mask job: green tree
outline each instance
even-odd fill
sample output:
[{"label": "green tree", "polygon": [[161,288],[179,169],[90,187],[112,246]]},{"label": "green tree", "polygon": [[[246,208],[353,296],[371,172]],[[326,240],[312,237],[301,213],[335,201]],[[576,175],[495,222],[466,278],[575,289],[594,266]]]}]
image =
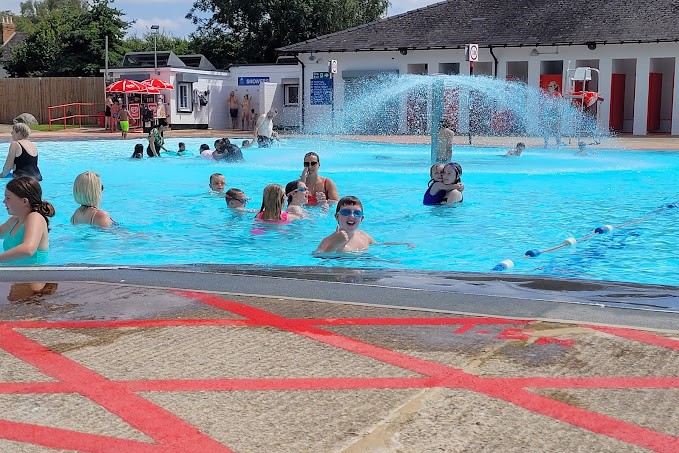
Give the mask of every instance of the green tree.
[{"label": "green tree", "polygon": [[112,0],[95,0],[82,8],[70,7],[71,2],[64,2],[63,6],[46,12],[38,19],[33,32],[20,44],[14,48],[12,57],[5,65],[6,70],[14,77],[53,76],[98,76],[105,60],[105,37],[109,36],[109,58],[112,64],[120,64],[124,50],[122,43],[125,32],[131,24],[122,20],[122,12],[109,6]]},{"label": "green tree", "polygon": [[[178,55],[183,55],[193,53],[190,40],[173,36],[164,32],[160,32],[155,38],[158,51],[171,51]],[[122,45],[126,51],[133,52],[146,52],[154,50],[154,33],[148,32],[141,37],[133,36],[125,39]]]},{"label": "green tree", "polygon": [[186,16],[201,28],[192,37],[203,54],[201,44],[210,42],[209,36],[221,33],[229,39],[227,46],[234,55],[231,64],[239,62],[261,63],[274,61],[276,57],[276,48],[355,26],[379,19],[385,14],[389,4],[389,0],[196,0]]}]

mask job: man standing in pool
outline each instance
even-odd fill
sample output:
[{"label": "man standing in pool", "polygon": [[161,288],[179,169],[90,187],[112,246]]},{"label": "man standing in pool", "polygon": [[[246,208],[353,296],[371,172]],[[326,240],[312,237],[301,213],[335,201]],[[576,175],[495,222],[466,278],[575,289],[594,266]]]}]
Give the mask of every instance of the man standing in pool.
[{"label": "man standing in pool", "polygon": [[266,148],[271,146],[273,142],[273,138],[277,137],[277,133],[273,131],[273,118],[278,114],[277,110],[272,108],[266,115],[258,118],[254,130],[254,137],[257,142],[259,148]]},{"label": "man standing in pool", "polygon": [[448,122],[445,120],[441,120],[438,133],[437,154],[437,162],[442,163],[450,162],[452,159],[452,146],[455,133],[449,126]]}]

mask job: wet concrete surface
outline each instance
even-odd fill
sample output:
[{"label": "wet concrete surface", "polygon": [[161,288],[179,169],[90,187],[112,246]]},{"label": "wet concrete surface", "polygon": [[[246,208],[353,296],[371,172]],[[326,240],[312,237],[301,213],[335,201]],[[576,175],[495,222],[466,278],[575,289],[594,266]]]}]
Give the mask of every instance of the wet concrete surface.
[{"label": "wet concrete surface", "polygon": [[[600,326],[577,309],[593,310],[592,306],[541,300],[538,304],[561,306],[575,312],[569,321],[514,316],[536,309],[529,299],[485,298],[484,305],[466,304],[464,293],[380,286],[377,275],[337,275],[320,271],[293,279],[290,270],[234,273],[105,269],[72,271],[52,270],[23,272],[23,277],[50,276],[41,283],[0,282],[0,452],[76,451],[277,452],[466,452],[587,451],[606,452],[679,451],[677,404],[679,400],[679,329],[665,328],[657,318],[677,315],[658,311],[597,307],[612,321]],[[328,296],[356,296],[373,288],[383,293],[370,301],[337,299]],[[481,306],[513,316],[464,313],[454,310]],[[578,291],[598,290],[610,284],[582,283]],[[280,296],[284,293],[304,293],[314,287],[316,297]],[[651,329],[621,327],[644,321]],[[18,275],[18,271],[1,274],[3,279]],[[130,282],[132,274],[147,284]],[[262,288],[280,295],[258,294]],[[654,288],[659,294],[672,289]],[[624,291],[641,291],[633,285]]]}]

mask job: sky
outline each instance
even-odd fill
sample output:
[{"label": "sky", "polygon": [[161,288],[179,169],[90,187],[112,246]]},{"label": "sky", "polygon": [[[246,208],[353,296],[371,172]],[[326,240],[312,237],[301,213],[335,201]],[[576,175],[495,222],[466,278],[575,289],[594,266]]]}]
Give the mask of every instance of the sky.
[{"label": "sky", "polygon": [[[135,24],[128,30],[128,35],[136,35],[140,37],[150,29],[151,25],[158,24],[162,32],[175,36],[186,37],[195,30],[194,25],[184,17],[193,5],[193,0],[114,0],[112,6],[121,10],[125,15],[124,20],[129,21],[136,20]],[[388,11],[388,15],[394,15],[435,3],[441,0],[391,0],[391,5]],[[0,11],[7,10],[18,13],[20,0],[0,0]]]}]

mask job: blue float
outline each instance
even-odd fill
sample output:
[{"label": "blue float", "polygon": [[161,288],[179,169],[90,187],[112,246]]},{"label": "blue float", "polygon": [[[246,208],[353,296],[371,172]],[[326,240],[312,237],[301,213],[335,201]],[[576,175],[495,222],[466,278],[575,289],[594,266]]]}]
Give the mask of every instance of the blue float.
[{"label": "blue float", "polygon": [[532,250],[528,250],[525,254],[525,256],[532,257],[536,257],[540,255],[541,253],[539,250],[535,249],[530,249]]}]

